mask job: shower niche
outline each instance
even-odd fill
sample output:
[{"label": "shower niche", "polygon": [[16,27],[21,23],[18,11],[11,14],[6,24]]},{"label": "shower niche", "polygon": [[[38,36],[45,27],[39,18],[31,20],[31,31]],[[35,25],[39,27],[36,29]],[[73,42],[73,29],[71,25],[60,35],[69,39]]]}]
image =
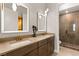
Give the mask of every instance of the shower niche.
[{"label": "shower niche", "polygon": [[10,33],[14,32],[12,33],[17,32],[29,32],[29,9],[26,5],[22,4],[18,4],[14,3],[16,4],[8,3],[4,3],[3,5],[2,3],[1,17],[1,33]]}]

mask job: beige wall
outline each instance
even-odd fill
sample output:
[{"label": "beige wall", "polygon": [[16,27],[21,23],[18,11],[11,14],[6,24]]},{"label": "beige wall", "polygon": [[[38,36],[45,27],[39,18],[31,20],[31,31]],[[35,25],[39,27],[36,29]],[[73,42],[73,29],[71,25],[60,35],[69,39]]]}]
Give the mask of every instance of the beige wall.
[{"label": "beige wall", "polygon": [[48,4],[47,6],[49,9],[47,20],[47,32],[54,33],[55,33],[55,45],[54,43],[55,47],[55,52],[57,52],[58,54],[59,50],[59,15],[58,4]]}]

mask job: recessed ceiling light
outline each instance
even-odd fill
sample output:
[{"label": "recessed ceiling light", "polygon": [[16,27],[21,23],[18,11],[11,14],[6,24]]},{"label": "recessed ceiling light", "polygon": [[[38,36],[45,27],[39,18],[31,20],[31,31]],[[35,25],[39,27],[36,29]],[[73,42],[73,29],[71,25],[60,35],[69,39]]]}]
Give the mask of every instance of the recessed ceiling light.
[{"label": "recessed ceiling light", "polygon": [[65,13],[68,13],[70,11],[66,10]]}]

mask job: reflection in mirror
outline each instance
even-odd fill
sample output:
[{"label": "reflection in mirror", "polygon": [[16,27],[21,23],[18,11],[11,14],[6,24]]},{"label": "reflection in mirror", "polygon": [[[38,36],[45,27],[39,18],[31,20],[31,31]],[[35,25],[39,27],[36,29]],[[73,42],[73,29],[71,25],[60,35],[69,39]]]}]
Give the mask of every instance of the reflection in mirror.
[{"label": "reflection in mirror", "polygon": [[46,31],[46,20],[44,15],[41,15],[41,13],[38,13],[38,31]]},{"label": "reflection in mirror", "polygon": [[38,31],[45,31],[46,33],[47,29],[47,14],[49,9],[48,8],[44,11],[46,12],[38,12]]},{"label": "reflection in mirror", "polygon": [[23,23],[23,19],[22,16],[18,16],[18,31],[22,31],[23,29],[23,25],[22,27]]},{"label": "reflection in mirror", "polygon": [[1,32],[1,2],[0,4],[0,34]]},{"label": "reflection in mirror", "polygon": [[[1,30],[2,33],[6,33],[19,32],[28,32],[29,30],[29,8],[26,6],[22,4],[14,4],[14,5],[11,3],[4,3],[3,6],[2,14],[2,18],[1,21],[2,19],[1,24],[2,27]],[[15,8],[17,9],[14,9]]]}]

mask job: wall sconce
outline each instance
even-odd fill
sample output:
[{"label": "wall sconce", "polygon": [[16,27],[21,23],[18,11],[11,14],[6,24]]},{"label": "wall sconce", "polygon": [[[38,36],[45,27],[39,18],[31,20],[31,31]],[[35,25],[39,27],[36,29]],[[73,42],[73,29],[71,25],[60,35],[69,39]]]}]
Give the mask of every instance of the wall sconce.
[{"label": "wall sconce", "polygon": [[45,14],[47,14],[49,10],[48,7],[45,11]]},{"label": "wall sconce", "polygon": [[38,16],[41,20],[41,16],[42,17],[40,12],[38,12]]},{"label": "wall sconce", "polygon": [[14,2],[12,5],[13,12],[14,11],[18,10],[17,9],[17,6]]},{"label": "wall sconce", "polygon": [[47,14],[49,10],[48,8],[47,8],[44,13],[40,12],[38,12],[38,15],[41,20],[42,15],[43,16],[47,16]]}]

